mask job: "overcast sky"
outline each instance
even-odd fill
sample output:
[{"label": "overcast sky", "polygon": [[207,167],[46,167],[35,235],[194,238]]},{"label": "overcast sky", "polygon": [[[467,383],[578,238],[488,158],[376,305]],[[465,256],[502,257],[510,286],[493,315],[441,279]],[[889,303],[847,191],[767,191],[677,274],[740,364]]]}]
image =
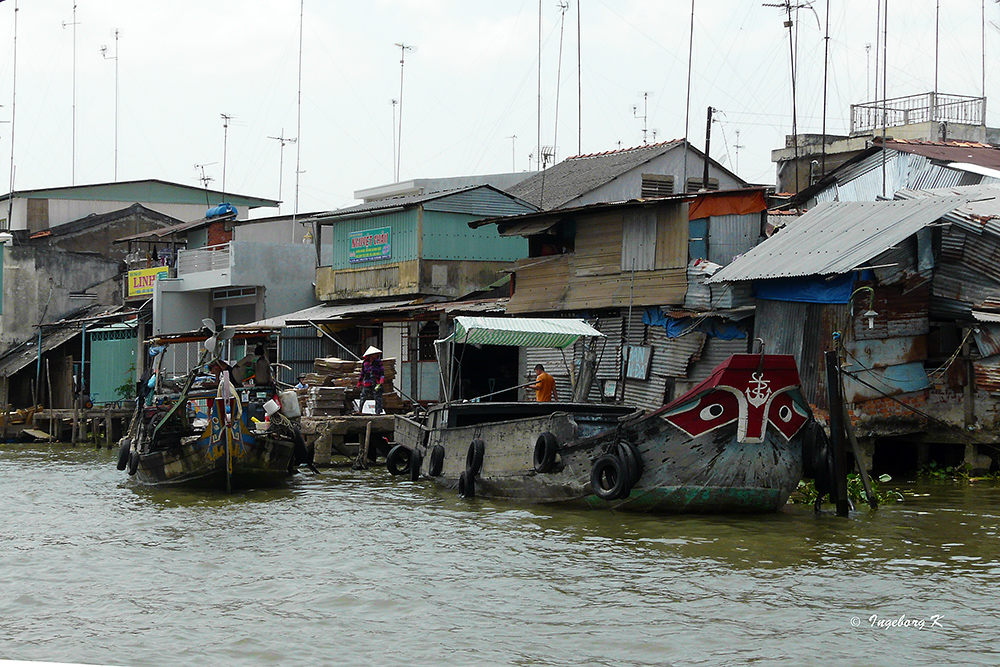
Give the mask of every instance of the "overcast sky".
[{"label": "overcast sky", "polygon": [[[117,180],[153,178],[201,186],[199,164],[218,190],[278,199],[281,178],[282,213],[291,213],[296,199],[296,161],[299,165],[298,211],[311,212],[352,205],[356,190],[394,182],[395,154],[401,180],[527,170],[539,138],[539,8],[541,12],[541,145],[556,146],[556,158],[642,145],[644,122],[648,143],[684,137],[691,3],[687,0],[570,0],[562,22],[558,0],[442,0],[305,0],[302,48],[301,129],[297,129],[300,0],[77,0],[62,0],[18,0],[16,51],[14,45],[14,0],[0,1],[0,190],[8,192],[13,115],[15,190],[115,181],[115,105],[118,100]],[[774,183],[770,150],[783,146],[792,124],[788,34],[783,10],[749,0],[696,0],[688,137],[703,147],[707,106],[718,108],[710,153],[751,183]],[[849,105],[872,99],[881,38],[877,33],[876,0],[831,0],[827,128],[830,133],[848,133]],[[932,91],[935,79],[935,0],[888,0],[888,95],[894,97]],[[968,96],[982,95],[983,0],[941,0],[938,90]],[[798,131],[819,133],[822,128],[824,0],[798,12]],[[995,62],[1000,48],[1000,4],[986,0],[986,62]],[[401,100],[399,44],[416,47],[406,51]],[[986,97],[995,99],[1000,81],[986,77]],[[281,150],[277,136],[301,140]],[[115,29],[118,33],[118,95],[116,91]],[[987,123],[1000,126],[995,103]],[[582,105],[578,90],[578,71],[582,73]],[[222,113],[233,117],[226,132]],[[16,100],[12,98],[16,53]]]}]

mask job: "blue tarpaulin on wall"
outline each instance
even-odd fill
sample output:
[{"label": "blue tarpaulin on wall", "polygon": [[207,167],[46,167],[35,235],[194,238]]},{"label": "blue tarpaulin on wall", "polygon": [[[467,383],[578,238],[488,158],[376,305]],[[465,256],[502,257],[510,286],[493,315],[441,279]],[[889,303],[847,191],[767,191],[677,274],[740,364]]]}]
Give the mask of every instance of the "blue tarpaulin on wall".
[{"label": "blue tarpaulin on wall", "polygon": [[[855,272],[832,277],[812,276],[781,279],[759,280],[753,282],[754,296],[759,299],[810,303],[845,304],[849,302],[855,284]],[[860,278],[865,279],[871,271],[863,271]]]},{"label": "blue tarpaulin on wall", "polygon": [[716,317],[700,318],[689,317],[679,318],[669,317],[659,307],[645,308],[643,316],[643,323],[648,325],[665,327],[668,338],[676,338],[693,331],[699,331],[711,337],[727,340],[745,339],[748,335],[734,323]]}]

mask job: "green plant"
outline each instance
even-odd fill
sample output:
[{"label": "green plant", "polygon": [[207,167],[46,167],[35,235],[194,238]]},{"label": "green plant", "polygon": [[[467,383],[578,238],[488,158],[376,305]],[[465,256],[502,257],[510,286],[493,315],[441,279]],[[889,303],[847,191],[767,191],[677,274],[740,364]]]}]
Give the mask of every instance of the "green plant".
[{"label": "green plant", "polygon": [[[879,489],[879,484],[891,481],[892,477],[886,473],[876,478],[870,479],[872,492],[879,505],[903,501],[903,495],[896,491],[884,491]],[[796,492],[793,497],[791,502],[814,505],[819,495],[816,489],[814,480],[804,479],[799,482]],[[867,503],[867,496],[864,489],[864,485],[860,475],[856,473],[852,473],[847,476],[847,486],[848,496],[856,506]]]},{"label": "green plant", "polygon": [[917,476],[921,478],[941,480],[969,481],[970,476],[968,467],[964,465],[960,466],[942,466],[933,461],[917,470]]},{"label": "green plant", "polygon": [[136,396],[136,383],[135,379],[136,367],[134,361],[130,366],[123,384],[115,388],[115,391],[120,398],[124,400],[133,400]]}]

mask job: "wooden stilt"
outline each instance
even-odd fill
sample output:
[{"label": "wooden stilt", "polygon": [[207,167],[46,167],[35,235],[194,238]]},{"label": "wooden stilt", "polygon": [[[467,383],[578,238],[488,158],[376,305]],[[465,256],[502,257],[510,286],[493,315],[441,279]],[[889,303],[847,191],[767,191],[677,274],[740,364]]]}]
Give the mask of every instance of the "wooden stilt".
[{"label": "wooden stilt", "polygon": [[850,507],[847,490],[847,475],[844,419],[845,411],[842,399],[842,393],[839,357],[837,351],[826,351],[825,356],[828,386],[829,418],[834,459],[834,478],[835,498],[838,516],[848,517]]}]

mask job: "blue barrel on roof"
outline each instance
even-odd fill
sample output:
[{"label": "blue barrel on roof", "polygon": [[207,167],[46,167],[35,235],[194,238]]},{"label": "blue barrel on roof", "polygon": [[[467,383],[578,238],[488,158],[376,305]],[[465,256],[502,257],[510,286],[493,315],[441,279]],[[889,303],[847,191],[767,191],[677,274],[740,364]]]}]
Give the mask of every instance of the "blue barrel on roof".
[{"label": "blue barrel on roof", "polygon": [[205,218],[208,219],[225,215],[234,215],[237,213],[237,209],[230,203],[222,203],[209,209],[205,214]]}]

